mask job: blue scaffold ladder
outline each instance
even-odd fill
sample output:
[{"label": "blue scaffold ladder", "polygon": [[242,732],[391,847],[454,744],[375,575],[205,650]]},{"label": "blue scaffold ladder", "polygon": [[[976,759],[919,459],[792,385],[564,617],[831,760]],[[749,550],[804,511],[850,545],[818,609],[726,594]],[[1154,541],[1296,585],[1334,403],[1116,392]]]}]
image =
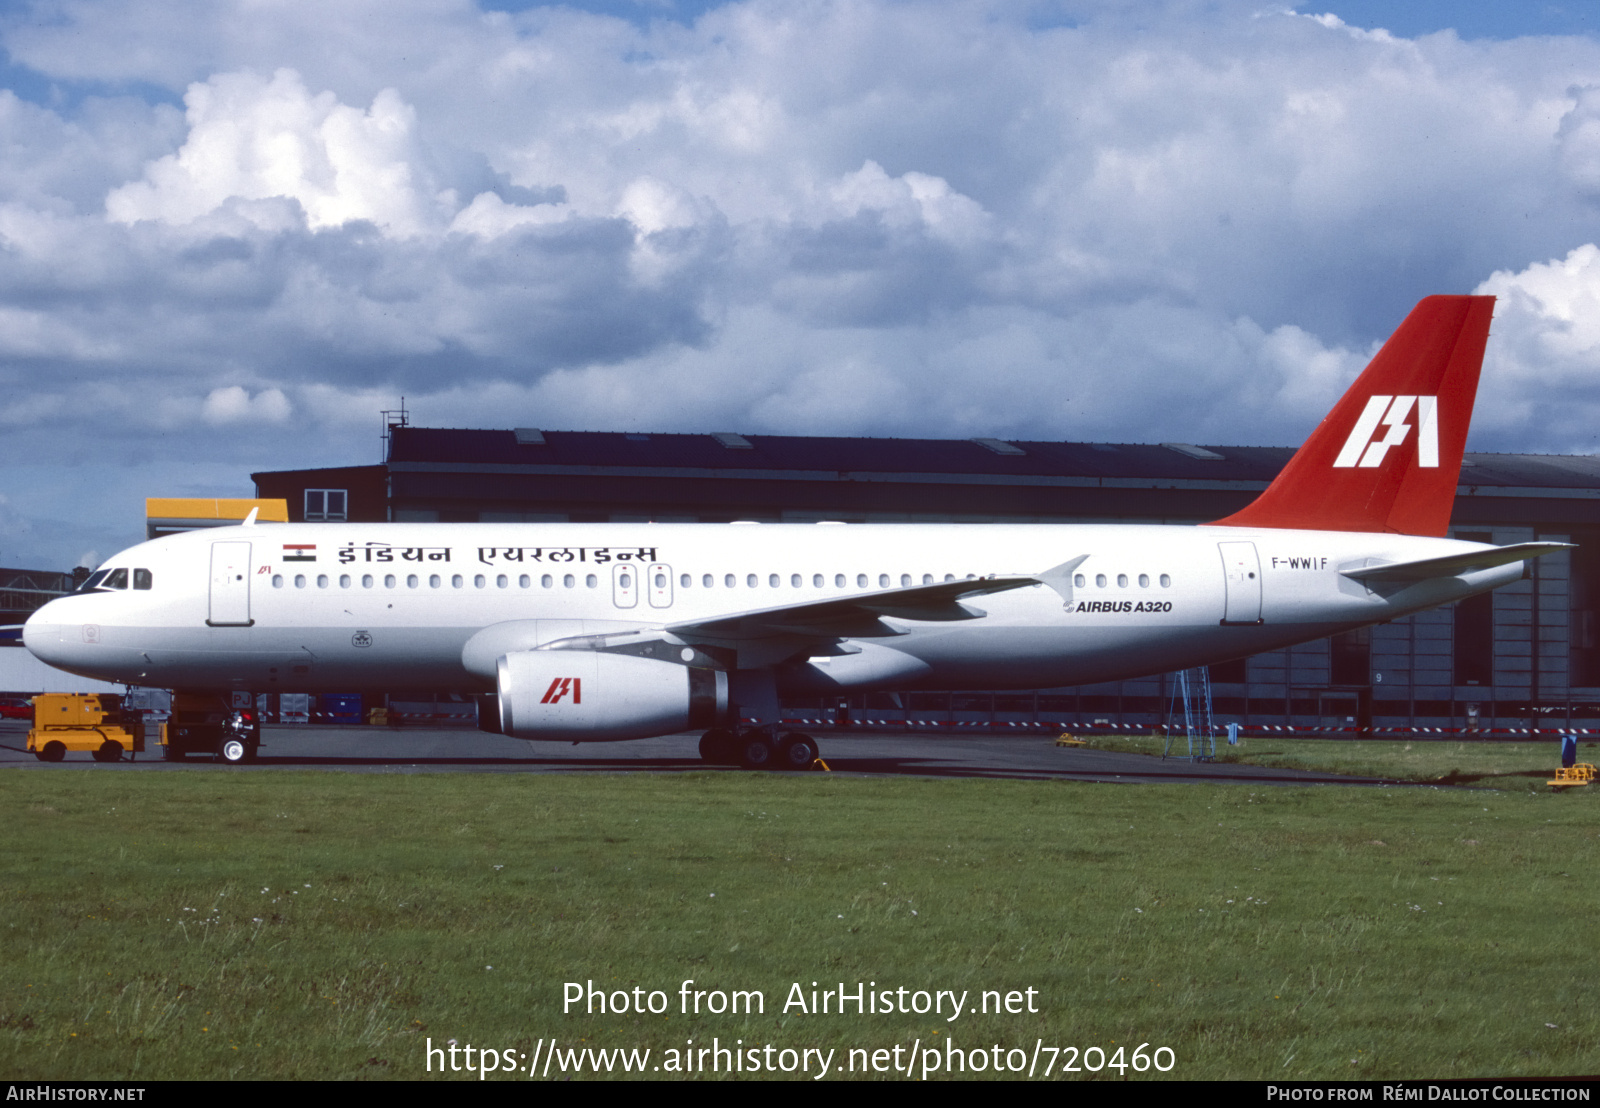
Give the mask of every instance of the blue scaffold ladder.
[{"label": "blue scaffold ladder", "polygon": [[[1213,718],[1211,689],[1208,670],[1204,667],[1177,671],[1173,676],[1172,695],[1168,713],[1163,757],[1185,757],[1194,762],[1216,761],[1216,729]],[[1187,753],[1175,753],[1174,748],[1179,732],[1179,719]]]}]

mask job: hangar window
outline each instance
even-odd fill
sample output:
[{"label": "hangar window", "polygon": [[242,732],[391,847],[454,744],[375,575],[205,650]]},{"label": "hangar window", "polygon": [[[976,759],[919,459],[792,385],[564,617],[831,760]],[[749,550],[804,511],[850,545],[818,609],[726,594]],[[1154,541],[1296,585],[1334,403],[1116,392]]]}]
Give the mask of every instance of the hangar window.
[{"label": "hangar window", "polygon": [[141,590],[150,590],[153,586],[153,580],[152,573],[148,569],[136,568],[133,575],[133,588]]},{"label": "hangar window", "polygon": [[304,520],[309,521],[345,521],[347,517],[347,490],[315,489],[306,489],[305,494],[305,505]]}]

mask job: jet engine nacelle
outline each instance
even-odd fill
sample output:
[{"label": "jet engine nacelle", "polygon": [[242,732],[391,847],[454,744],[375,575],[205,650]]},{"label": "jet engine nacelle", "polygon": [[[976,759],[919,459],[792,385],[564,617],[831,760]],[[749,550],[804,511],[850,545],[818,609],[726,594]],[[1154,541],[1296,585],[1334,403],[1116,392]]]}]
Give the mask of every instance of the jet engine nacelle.
[{"label": "jet engine nacelle", "polygon": [[500,731],[516,738],[579,742],[628,740],[716,726],[728,716],[727,673],[634,656],[586,651],[519,651],[500,656],[496,668]]}]

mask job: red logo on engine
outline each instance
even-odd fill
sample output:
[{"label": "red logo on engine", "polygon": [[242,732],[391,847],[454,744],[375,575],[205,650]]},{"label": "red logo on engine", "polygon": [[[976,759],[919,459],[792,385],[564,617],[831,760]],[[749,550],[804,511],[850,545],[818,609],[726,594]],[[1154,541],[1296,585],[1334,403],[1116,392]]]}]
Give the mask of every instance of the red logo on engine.
[{"label": "red logo on engine", "polygon": [[581,704],[581,678],[554,678],[542,699],[540,704],[552,704],[560,702],[570,691],[572,695],[572,703]]}]

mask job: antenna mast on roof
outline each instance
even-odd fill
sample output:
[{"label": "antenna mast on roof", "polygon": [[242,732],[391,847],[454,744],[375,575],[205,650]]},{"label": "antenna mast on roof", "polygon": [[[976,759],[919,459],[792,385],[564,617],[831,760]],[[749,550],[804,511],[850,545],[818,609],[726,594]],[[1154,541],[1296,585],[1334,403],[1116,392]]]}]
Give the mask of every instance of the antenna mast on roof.
[{"label": "antenna mast on roof", "polygon": [[405,404],[405,398],[401,396],[399,409],[381,410],[382,426],[380,437],[383,444],[381,462],[387,462],[393,430],[409,426],[408,413]]}]

